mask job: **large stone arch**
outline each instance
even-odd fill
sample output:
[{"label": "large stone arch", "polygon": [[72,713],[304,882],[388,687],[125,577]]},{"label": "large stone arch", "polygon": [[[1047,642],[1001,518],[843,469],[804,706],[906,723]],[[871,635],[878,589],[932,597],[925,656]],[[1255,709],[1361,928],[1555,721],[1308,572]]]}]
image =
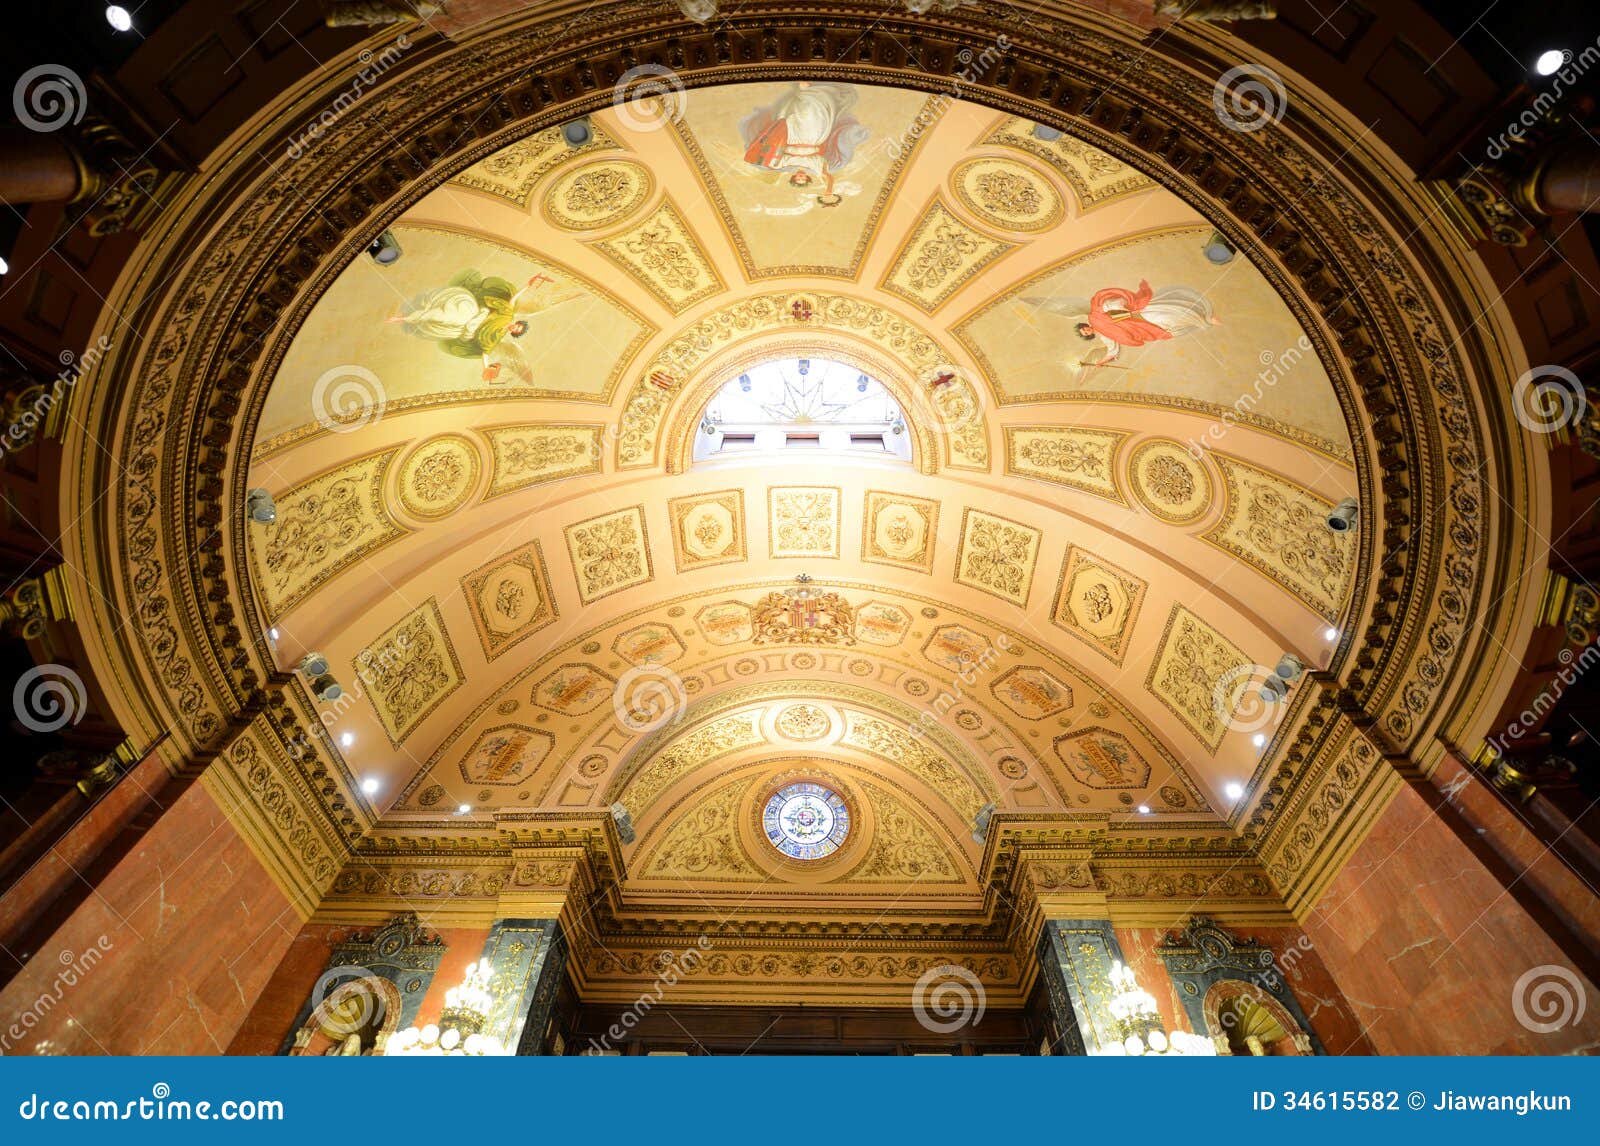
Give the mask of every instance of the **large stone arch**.
[{"label": "large stone arch", "polygon": [[[1477,297],[1465,297],[1466,261],[1430,223],[1404,172],[1297,88],[1282,124],[1256,133],[1236,133],[1210,114],[1212,79],[1235,63],[1193,37],[1144,46],[1079,11],[1028,24],[1008,9],[969,8],[912,19],[864,5],[755,3],[712,30],[676,20],[655,5],[609,4],[579,24],[540,9],[464,45],[422,40],[339,120],[339,147],[293,148],[295,127],[332,100],[346,81],[333,69],[235,138],[232,156],[172,208],[111,301],[103,322],[114,348],[70,421],[63,498],[69,563],[92,573],[82,599],[105,602],[125,625],[98,611],[84,633],[96,673],[123,686],[118,718],[139,740],[170,726],[169,764],[198,769],[250,727],[304,763],[307,789],[348,840],[370,825],[372,812],[346,776],[319,761],[305,697],[275,668],[253,608],[243,529],[244,475],[264,395],[290,341],[321,291],[409,202],[515,138],[609,104],[617,80],[642,63],[670,67],[687,87],[770,77],[836,77],[944,92],[1070,130],[1151,175],[1199,209],[1274,282],[1314,341],[1348,411],[1362,498],[1355,622],[1298,721],[1284,729],[1261,788],[1273,801],[1239,811],[1240,827],[1266,844],[1339,762],[1369,777],[1391,761],[1425,772],[1438,757],[1437,733],[1460,742],[1496,707],[1499,682],[1476,651],[1525,626],[1532,594],[1518,588],[1534,528],[1526,475],[1542,462],[1526,450],[1496,380],[1519,370],[1512,334]],[[1325,161],[1343,154],[1395,178],[1361,180]],[[1382,806],[1381,781],[1334,810]]]}]

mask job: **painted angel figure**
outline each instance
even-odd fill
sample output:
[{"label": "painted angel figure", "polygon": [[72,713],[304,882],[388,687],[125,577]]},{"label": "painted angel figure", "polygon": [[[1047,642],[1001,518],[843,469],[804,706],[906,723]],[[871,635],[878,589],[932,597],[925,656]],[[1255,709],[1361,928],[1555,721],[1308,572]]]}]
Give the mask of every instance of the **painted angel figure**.
[{"label": "painted angel figure", "polygon": [[401,325],[406,333],[435,342],[447,355],[483,361],[483,380],[496,381],[504,366],[523,384],[533,383],[532,369],[516,341],[528,331],[529,319],[584,294],[574,286],[559,287],[548,275],[536,274],[519,290],[505,279],[468,269],[454,276],[446,286],[427,291],[413,298],[388,322]]},{"label": "painted angel figure", "polygon": [[744,162],[773,171],[789,173],[789,185],[800,188],[821,184],[816,200],[819,206],[837,206],[843,198],[835,192],[835,174],[849,164],[856,150],[871,134],[850,112],[858,95],[848,84],[798,81],[772,104],[757,109],[740,121],[739,128],[745,147]]},{"label": "painted angel figure", "polygon": [[1095,344],[1077,363],[1085,369],[1112,365],[1126,348],[1187,336],[1220,323],[1208,299],[1194,288],[1175,286],[1155,290],[1142,278],[1136,291],[1113,286],[1097,291],[1085,305],[1082,301],[1033,297],[1021,301],[1034,308],[1075,318],[1074,330],[1081,339]]}]

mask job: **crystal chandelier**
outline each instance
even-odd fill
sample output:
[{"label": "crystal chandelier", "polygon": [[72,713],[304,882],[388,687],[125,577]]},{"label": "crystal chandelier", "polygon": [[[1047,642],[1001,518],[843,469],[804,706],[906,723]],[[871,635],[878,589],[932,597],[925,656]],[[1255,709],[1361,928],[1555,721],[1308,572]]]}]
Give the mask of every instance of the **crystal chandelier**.
[{"label": "crystal chandelier", "polygon": [[1139,985],[1132,970],[1119,961],[1111,968],[1110,979],[1114,994],[1108,1005],[1122,1039],[1119,1049],[1109,1052],[1133,1056],[1160,1055],[1207,1056],[1216,1054],[1214,1044],[1208,1039],[1182,1031],[1168,1032],[1153,996]]},{"label": "crystal chandelier", "polygon": [[422,1028],[411,1027],[394,1034],[383,1052],[389,1056],[504,1056],[507,1052],[497,1037],[481,1033],[493,1004],[493,996],[488,984],[491,970],[487,959],[469,964],[462,984],[447,990],[439,1025],[429,1024]]}]

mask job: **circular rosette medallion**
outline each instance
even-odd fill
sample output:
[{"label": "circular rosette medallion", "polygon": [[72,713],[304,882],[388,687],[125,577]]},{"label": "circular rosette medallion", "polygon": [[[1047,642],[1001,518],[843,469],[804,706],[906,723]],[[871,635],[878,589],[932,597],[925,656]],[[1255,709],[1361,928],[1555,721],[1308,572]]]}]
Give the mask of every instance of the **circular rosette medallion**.
[{"label": "circular rosette medallion", "polygon": [[765,805],[762,825],[769,842],[790,859],[806,861],[823,859],[833,854],[842,846],[850,831],[850,815],[848,807],[840,795],[826,786],[809,782],[789,784],[773,793]]}]

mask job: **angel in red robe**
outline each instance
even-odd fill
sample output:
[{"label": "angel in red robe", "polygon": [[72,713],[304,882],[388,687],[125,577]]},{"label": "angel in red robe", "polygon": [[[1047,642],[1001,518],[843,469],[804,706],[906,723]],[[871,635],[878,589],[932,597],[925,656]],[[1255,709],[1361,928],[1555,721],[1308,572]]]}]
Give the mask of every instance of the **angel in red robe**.
[{"label": "angel in red robe", "polygon": [[1155,290],[1142,278],[1136,291],[1113,286],[1096,291],[1085,306],[1081,301],[1034,298],[1022,300],[1033,307],[1077,318],[1073,328],[1081,339],[1099,344],[1078,361],[1080,366],[1091,367],[1113,363],[1126,347],[1138,347],[1153,342],[1170,340],[1220,324],[1208,299],[1194,288],[1175,286]]},{"label": "angel in red robe", "polygon": [[802,188],[821,182],[823,190],[815,199],[820,206],[837,206],[842,197],[835,193],[835,173],[849,163],[856,149],[871,133],[849,113],[858,95],[848,84],[803,81],[794,84],[774,102],[749,114],[739,125],[745,147],[744,161],[772,171],[789,172],[789,185]]}]

